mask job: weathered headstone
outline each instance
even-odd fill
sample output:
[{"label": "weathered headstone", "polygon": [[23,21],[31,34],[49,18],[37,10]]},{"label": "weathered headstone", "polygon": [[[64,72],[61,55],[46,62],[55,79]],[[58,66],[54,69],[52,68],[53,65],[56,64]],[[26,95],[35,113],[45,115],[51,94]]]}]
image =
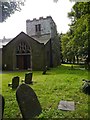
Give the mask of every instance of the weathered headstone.
[{"label": "weathered headstone", "polygon": [[17,88],[16,93],[16,98],[20,109],[22,114],[23,118],[27,120],[31,118],[33,118],[37,116],[41,113],[42,109],[37,97],[33,89],[26,84],[22,84]]},{"label": "weathered headstone", "polygon": [[47,68],[47,66],[45,66],[45,67],[42,74],[46,74]]},{"label": "weathered headstone", "polygon": [[2,120],[3,116],[4,110],[5,101],[3,96],[1,94],[0,96],[0,120]]},{"label": "weathered headstone", "polygon": [[84,83],[82,87],[82,91],[86,94],[90,95],[90,80],[87,80],[83,79]]},{"label": "weathered headstone", "polygon": [[13,78],[12,81],[12,89],[16,89],[19,85],[19,77],[17,76]]},{"label": "weathered headstone", "polygon": [[31,84],[32,82],[32,74],[34,73],[26,73],[25,76],[25,83],[27,84]]},{"label": "weathered headstone", "polygon": [[19,85],[19,77],[17,76],[12,79],[12,83],[10,83],[7,85],[12,87],[12,89],[16,89]]}]

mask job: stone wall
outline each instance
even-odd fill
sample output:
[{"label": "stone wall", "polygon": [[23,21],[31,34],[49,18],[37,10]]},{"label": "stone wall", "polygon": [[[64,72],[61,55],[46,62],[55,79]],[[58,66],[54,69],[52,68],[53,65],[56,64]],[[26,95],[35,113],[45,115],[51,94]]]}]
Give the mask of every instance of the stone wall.
[{"label": "stone wall", "polygon": [[35,30],[35,25],[41,24],[41,28],[40,35],[49,34],[52,36],[56,34],[56,26],[52,18],[52,17],[49,16],[45,18],[41,17],[39,19],[27,20],[26,23],[26,31],[29,36],[33,36],[37,35],[36,31]]},{"label": "stone wall", "polygon": [[55,37],[51,39],[52,49],[52,55],[53,63],[53,67],[57,66],[61,64],[61,60],[60,49],[60,41],[58,35],[55,36]]},{"label": "stone wall", "polygon": [[[16,60],[16,49],[19,43],[22,41],[26,42],[31,48],[31,53],[32,57],[31,61],[32,59],[31,63],[32,61],[32,69],[35,70],[42,70],[43,68],[44,62],[43,64],[44,59],[43,54],[44,44],[41,44],[31,38],[25,34],[23,33],[22,33],[17,36],[3,48],[3,54],[2,52],[3,56],[3,68],[7,70],[16,70],[17,68],[15,67],[17,67],[16,63],[17,65]],[[6,69],[5,67],[6,64]]]}]

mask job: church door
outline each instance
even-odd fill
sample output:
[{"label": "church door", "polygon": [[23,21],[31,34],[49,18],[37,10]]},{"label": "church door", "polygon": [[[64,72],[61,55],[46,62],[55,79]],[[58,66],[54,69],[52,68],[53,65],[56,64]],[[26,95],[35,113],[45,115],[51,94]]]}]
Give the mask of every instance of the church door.
[{"label": "church door", "polygon": [[27,69],[31,69],[31,50],[29,46],[24,42],[21,42],[17,48],[16,55],[16,65],[17,63],[16,67],[20,70]]}]

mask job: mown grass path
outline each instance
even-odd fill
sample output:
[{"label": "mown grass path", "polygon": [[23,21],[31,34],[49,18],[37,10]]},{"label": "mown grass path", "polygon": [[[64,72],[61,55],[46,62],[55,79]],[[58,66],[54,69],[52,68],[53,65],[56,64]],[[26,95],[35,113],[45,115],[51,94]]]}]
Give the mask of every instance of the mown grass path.
[{"label": "mown grass path", "polygon": [[[79,69],[79,66],[75,65],[74,68],[75,69],[71,69],[70,65],[62,65],[58,67],[48,70],[46,75],[42,75],[42,71],[33,71],[33,85],[30,85],[34,90],[37,95],[39,100],[42,107],[42,114],[38,117],[41,118],[80,118],[88,118],[88,111],[89,113],[88,105],[90,104],[89,100],[90,96],[89,96],[85,94],[81,91],[82,85],[82,79],[88,79],[88,74],[87,70],[83,69]],[[5,99],[5,105],[4,118],[21,118],[21,116],[16,99],[16,90],[13,90],[8,87],[8,84],[14,76],[19,76],[20,78],[20,83],[21,85],[21,80],[24,79],[25,73],[28,71],[24,71],[20,72],[3,72],[3,74],[0,74],[1,77],[2,75],[2,93]],[[58,110],[57,108],[60,100],[70,101],[74,101],[75,103],[75,111],[66,111]]]}]

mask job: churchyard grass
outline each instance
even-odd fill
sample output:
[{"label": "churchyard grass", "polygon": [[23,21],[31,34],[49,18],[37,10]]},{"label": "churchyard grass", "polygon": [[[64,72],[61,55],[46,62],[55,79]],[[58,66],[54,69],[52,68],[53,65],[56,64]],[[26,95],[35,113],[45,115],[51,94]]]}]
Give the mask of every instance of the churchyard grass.
[{"label": "churchyard grass", "polygon": [[[88,74],[87,70],[83,69],[83,65],[82,67],[81,65],[82,69],[78,69],[81,67],[77,65],[74,65],[74,67],[72,70],[71,65],[67,64],[64,65],[62,65],[56,68],[51,69],[46,72],[46,75],[42,75],[42,71],[33,71],[33,85],[29,85],[32,87],[36,94],[42,107],[42,112],[39,117],[40,118],[66,118],[88,118],[89,114],[88,115],[89,111],[88,106],[90,103],[89,99],[90,97],[82,92],[81,87],[82,89],[82,79],[88,79]],[[23,71],[19,72],[3,72],[3,74],[0,74],[1,77],[2,75],[2,95],[3,95],[5,99],[5,103],[4,118],[21,118],[21,114],[16,100],[16,90],[12,90],[8,85],[11,81],[14,76],[19,76],[20,78],[20,83],[21,85],[21,80],[24,79],[26,71]],[[66,111],[58,110],[58,105],[60,101],[61,100],[70,101],[74,101],[75,103],[75,111]]]}]

